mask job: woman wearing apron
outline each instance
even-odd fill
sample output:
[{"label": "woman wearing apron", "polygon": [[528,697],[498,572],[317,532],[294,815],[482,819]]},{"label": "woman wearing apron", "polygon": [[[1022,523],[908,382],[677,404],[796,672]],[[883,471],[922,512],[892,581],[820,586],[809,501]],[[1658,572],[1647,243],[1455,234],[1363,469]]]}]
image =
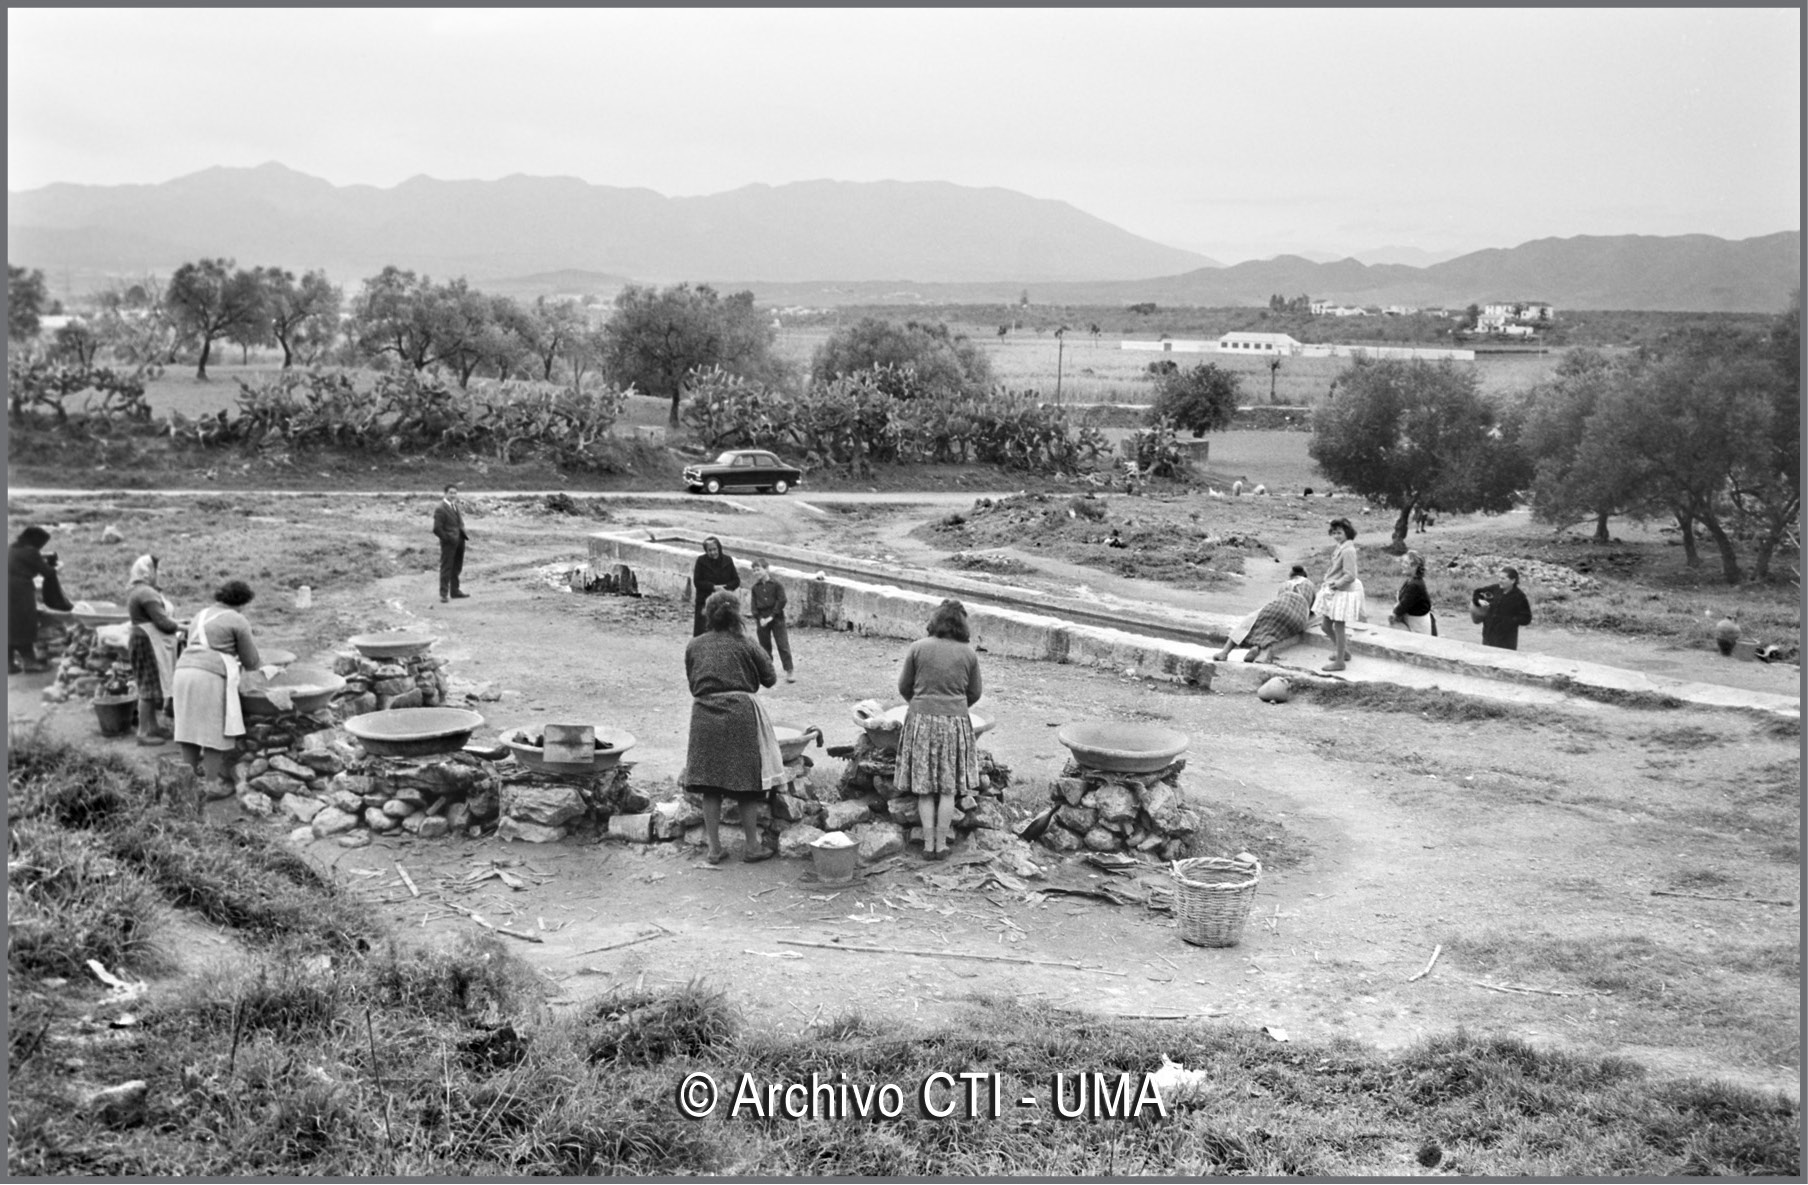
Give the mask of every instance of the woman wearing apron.
[{"label": "woman wearing apron", "polygon": [[130,623],[133,627],[129,648],[129,658],[138,695],[138,744],[148,746],[160,745],[171,739],[172,733],[160,727],[158,718],[173,688],[178,626],[172,615],[170,603],[157,587],[158,561],[154,555],[142,555],[132,565],[126,604]]},{"label": "woman wearing apron", "polygon": [[253,592],[245,582],[232,579],[215,591],[215,603],[197,612],[191,624],[189,645],[175,664],[173,682],[175,738],[186,760],[201,763],[203,776],[217,778],[230,787],[238,736],[245,734],[238,694],[242,668],[262,665],[249,624],[237,609],[253,600]]}]

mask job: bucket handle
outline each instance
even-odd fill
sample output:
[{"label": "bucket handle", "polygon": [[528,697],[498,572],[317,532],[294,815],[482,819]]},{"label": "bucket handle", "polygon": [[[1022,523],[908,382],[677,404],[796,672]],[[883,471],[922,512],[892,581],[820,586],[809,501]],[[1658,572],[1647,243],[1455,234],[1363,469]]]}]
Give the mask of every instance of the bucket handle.
[{"label": "bucket handle", "polygon": [[[814,733],[816,740],[816,747],[822,748],[824,744],[824,735],[821,729],[817,726],[811,725],[802,730],[802,737],[807,738]],[[807,742],[805,747],[808,747]]]}]

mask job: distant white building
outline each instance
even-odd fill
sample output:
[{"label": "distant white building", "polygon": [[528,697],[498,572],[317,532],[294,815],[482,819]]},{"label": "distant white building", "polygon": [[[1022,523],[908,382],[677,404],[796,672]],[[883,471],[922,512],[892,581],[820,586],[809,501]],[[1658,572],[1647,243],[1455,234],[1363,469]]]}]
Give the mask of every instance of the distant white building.
[{"label": "distant white building", "polygon": [[1528,327],[1532,329],[1547,326],[1554,320],[1554,307],[1540,302],[1503,302],[1484,305],[1477,320],[1477,329],[1487,332],[1502,332],[1512,326]]},{"label": "distant white building", "polygon": [[1221,336],[1217,343],[1218,350],[1224,352],[1268,354],[1298,354],[1304,345],[1287,334],[1245,331],[1232,331]]}]

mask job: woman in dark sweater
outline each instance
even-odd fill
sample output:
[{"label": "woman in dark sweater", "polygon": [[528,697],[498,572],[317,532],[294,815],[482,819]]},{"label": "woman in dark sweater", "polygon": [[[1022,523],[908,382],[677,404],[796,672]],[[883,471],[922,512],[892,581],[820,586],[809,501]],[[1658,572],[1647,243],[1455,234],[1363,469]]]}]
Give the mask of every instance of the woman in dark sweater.
[{"label": "woman in dark sweater", "polygon": [[8,638],[9,642],[9,673],[42,671],[46,668],[36,657],[38,622],[38,595],[37,578],[42,577],[42,594],[45,605],[52,609],[66,611],[74,608],[61,591],[55,557],[42,555],[42,548],[50,542],[51,536],[43,527],[32,526],[24,529],[9,548]]},{"label": "woman in dark sweater", "polygon": [[717,590],[739,590],[740,580],[733,560],[724,552],[718,539],[711,535],[704,540],[702,553],[695,562],[693,570],[694,608],[693,637],[702,636],[706,629],[704,608],[709,596]]},{"label": "woman in dark sweater", "polygon": [[1425,561],[1416,551],[1408,550],[1401,558],[1401,566],[1406,578],[1400,587],[1396,603],[1390,614],[1389,623],[1403,626],[1412,632],[1437,636],[1437,625],[1425,579]]},{"label": "woman in dark sweater", "polygon": [[686,768],[681,780],[689,791],[702,796],[709,864],[719,864],[725,855],[718,836],[724,795],[738,801],[745,843],[742,859],[749,864],[770,858],[775,853],[761,842],[757,809],[769,792],[788,782],[773,726],[755,697],[759,689],[776,685],[776,672],[764,651],[746,638],[737,598],[728,591],[717,591],[702,608],[708,631],[690,641],[685,650],[685,670],[693,699]]},{"label": "woman in dark sweater", "polygon": [[926,627],[928,636],[913,643],[906,655],[897,688],[909,706],[900,737],[894,781],[901,792],[916,794],[926,857],[932,860],[945,859],[957,795],[978,788],[980,771],[970,709],[984,694],[977,655],[970,645],[965,607],[957,600],[943,600]]}]

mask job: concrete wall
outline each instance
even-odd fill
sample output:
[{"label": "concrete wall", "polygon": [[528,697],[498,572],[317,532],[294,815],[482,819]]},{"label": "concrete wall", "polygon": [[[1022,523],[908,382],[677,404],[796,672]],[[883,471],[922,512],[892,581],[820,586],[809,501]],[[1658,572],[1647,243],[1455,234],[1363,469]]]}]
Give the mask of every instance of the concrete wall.
[{"label": "concrete wall", "polygon": [[[966,601],[973,642],[980,651],[1013,657],[1102,667],[1210,687],[1215,669],[1208,646],[1083,624],[1026,609]],[[724,548],[742,564],[751,555],[764,555],[787,590],[791,620],[798,625],[904,639],[920,638],[935,607],[948,595],[999,595],[996,587],[936,573],[937,590],[859,580],[843,575],[828,575],[808,562],[813,553],[765,543],[738,548],[739,541],[724,540]],[[587,539],[592,568],[624,563],[633,568],[642,594],[688,599],[691,573],[703,536],[667,530],[655,541],[644,533],[596,533]]]}]

